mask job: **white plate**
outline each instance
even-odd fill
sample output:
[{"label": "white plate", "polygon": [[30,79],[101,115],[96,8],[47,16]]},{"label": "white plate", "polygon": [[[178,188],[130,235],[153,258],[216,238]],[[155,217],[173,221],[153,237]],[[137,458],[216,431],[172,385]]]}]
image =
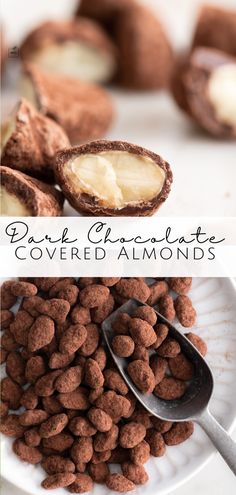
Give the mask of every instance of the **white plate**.
[{"label": "white plate", "polygon": [[[235,384],[236,380],[236,321],[235,288],[233,282],[229,279],[206,279],[194,279],[191,296],[198,315],[196,326],[192,330],[202,336],[208,345],[207,359],[213,371],[215,382],[213,397],[210,406],[211,411],[227,430],[231,430],[235,418],[236,406]],[[136,489],[136,493],[141,495],[163,495],[168,493],[195,474],[209,459],[214,450],[209,440],[200,428],[196,426],[193,436],[183,444],[173,447],[168,447],[166,455],[162,458],[151,458],[146,467],[151,480],[145,485]],[[26,492],[35,495],[44,493],[40,485],[44,475],[42,469],[38,466],[34,466],[23,463],[13,454],[11,449],[12,441],[6,437],[2,436],[2,473],[3,477]],[[104,486],[95,485],[93,493],[97,495],[112,493]],[[49,493],[60,495],[65,495],[65,490],[50,491]]]}]

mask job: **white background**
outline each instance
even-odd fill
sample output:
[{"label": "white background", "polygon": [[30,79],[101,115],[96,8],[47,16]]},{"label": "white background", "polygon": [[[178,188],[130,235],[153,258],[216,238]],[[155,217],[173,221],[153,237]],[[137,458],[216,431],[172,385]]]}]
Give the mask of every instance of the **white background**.
[{"label": "white background", "polygon": [[[236,162],[235,143],[219,142],[197,132],[176,109],[168,97],[163,95],[128,95],[115,93],[115,101],[121,105],[118,111],[118,119],[109,137],[122,137],[128,139],[150,148],[162,154],[164,158],[170,161],[175,175],[175,182],[169,199],[161,210],[162,215],[170,216],[175,215],[236,215],[235,194],[236,172]],[[2,0],[2,16],[8,39],[10,44],[18,44],[28,29],[41,20],[53,17],[65,17],[77,2],[73,0]],[[152,4],[154,8],[160,12],[174,42],[180,47],[185,46],[188,41],[195,14],[201,1],[195,0],[146,0],[146,4]],[[217,454],[208,466],[191,481],[184,486],[174,491],[174,495],[232,495],[235,491],[235,479]],[[22,492],[3,482],[2,489],[2,495],[24,495]],[[207,0],[211,3],[232,7],[236,7],[236,0]],[[138,106],[139,120],[135,113]],[[145,120],[145,133],[142,125]],[[9,107],[6,101],[5,107]]]}]

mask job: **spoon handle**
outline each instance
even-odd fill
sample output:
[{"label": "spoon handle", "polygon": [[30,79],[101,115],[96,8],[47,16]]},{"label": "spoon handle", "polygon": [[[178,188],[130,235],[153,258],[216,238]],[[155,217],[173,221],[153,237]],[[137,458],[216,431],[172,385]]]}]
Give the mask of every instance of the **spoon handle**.
[{"label": "spoon handle", "polygon": [[236,476],[236,444],[225,430],[221,426],[207,409],[196,419],[198,423],[204,430],[214,445],[230,468]]}]

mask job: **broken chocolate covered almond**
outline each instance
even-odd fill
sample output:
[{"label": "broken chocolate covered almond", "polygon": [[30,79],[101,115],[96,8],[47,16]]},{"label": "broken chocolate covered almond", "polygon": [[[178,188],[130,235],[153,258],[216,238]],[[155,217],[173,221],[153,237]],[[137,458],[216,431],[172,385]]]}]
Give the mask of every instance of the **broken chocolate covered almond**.
[{"label": "broken chocolate covered almond", "polygon": [[57,21],[45,22],[30,33],[22,44],[20,52],[24,61],[36,63],[43,70],[89,81],[102,83],[111,80],[114,75],[116,68],[116,50],[112,42],[101,26],[89,19],[81,18],[77,18],[66,21]]},{"label": "broken chocolate covered almond", "polygon": [[170,44],[163,27],[159,21],[149,9],[143,6],[136,4],[118,14],[115,29],[115,37],[120,57],[120,64],[118,74],[118,82],[125,87],[136,89],[158,89],[168,85],[173,61],[173,56]]},{"label": "broken chocolate covered almond", "polygon": [[197,23],[192,45],[194,49],[197,46],[201,47],[204,46],[213,48],[224,51],[232,55],[236,56],[236,10],[228,10],[210,5],[205,5],[201,9]]},{"label": "broken chocolate covered almond", "polygon": [[55,171],[58,182],[71,205],[78,211],[83,213],[97,216],[101,215],[108,216],[143,216],[152,215],[166,199],[170,191],[172,180],[172,173],[169,166],[159,155],[138,146],[123,141],[97,141],[69,149],[58,153],[56,159]]},{"label": "broken chocolate covered almond", "polygon": [[1,165],[0,170],[1,179],[0,194],[0,216],[60,216],[62,213],[63,201],[63,197],[62,193],[53,187],[24,174],[20,172]]},{"label": "broken chocolate covered almond", "polygon": [[69,140],[61,127],[52,120],[37,112],[33,106],[25,99],[21,99],[7,120],[2,126],[1,155],[1,164],[26,173],[37,178],[52,182],[54,178],[53,167],[53,160],[56,152],[70,145]]},{"label": "broken chocolate covered almond", "polygon": [[72,144],[84,142],[104,135],[112,122],[113,114],[113,106],[109,95],[105,90],[94,84],[73,79],[68,77],[52,74],[38,70],[34,64],[27,64],[25,67],[25,75],[22,82],[22,92],[24,96],[28,98],[41,113],[51,118],[61,125],[67,134]]},{"label": "broken chocolate covered almond", "polygon": [[189,63],[189,67],[185,75],[184,81],[188,102],[192,117],[206,130],[215,136],[236,138],[236,58],[230,56],[222,52],[213,49],[205,48],[196,48],[190,58]]}]

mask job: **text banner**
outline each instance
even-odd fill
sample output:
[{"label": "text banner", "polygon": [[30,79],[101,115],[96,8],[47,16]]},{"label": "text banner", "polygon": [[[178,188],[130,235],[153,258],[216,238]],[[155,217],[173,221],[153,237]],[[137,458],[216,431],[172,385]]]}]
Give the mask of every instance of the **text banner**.
[{"label": "text banner", "polygon": [[1,276],[146,276],[196,276],[200,277],[217,276],[236,276],[236,234],[235,217],[212,218],[166,218],[162,217],[142,218],[97,218],[93,217],[29,218],[13,218],[1,217],[0,222],[0,246]]}]

